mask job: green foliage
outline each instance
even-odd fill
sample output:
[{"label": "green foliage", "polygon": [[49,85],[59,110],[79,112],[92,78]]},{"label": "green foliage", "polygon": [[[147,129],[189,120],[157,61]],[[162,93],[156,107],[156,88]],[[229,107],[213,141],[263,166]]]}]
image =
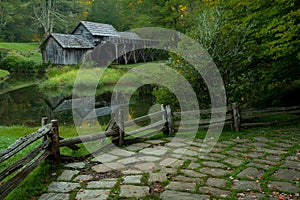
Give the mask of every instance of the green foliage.
[{"label": "green foliage", "polygon": [[0,68],[0,83],[8,77],[9,77],[10,73],[8,71],[4,70],[1,70]]},{"label": "green foliage", "polygon": [[26,58],[15,51],[10,51],[5,57],[0,60],[0,68],[1,68],[10,72],[15,73],[33,73],[37,72],[40,73],[44,71],[47,66],[48,65],[42,64],[38,64],[36,63],[32,60],[27,60]]}]

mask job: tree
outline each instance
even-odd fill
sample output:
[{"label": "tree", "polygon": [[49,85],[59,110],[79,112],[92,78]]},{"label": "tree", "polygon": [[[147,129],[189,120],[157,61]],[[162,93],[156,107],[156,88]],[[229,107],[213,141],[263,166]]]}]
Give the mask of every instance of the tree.
[{"label": "tree", "polygon": [[[74,26],[74,18],[77,19],[77,16],[82,16],[84,10],[82,6],[84,4],[80,4],[77,2],[72,1],[68,0],[42,0],[44,1],[36,0],[32,0],[33,18],[34,18],[37,25],[37,27],[41,28],[44,35],[48,35],[54,31],[55,27],[59,27],[59,29],[66,29],[63,27],[69,27],[70,25]],[[75,21],[76,24],[79,21]],[[69,22],[73,21],[73,23]]]},{"label": "tree", "polygon": [[90,12],[88,13],[87,20],[95,22],[99,22],[113,25],[115,28],[119,29],[120,25],[120,18],[118,4],[117,0],[97,0],[92,3]]}]

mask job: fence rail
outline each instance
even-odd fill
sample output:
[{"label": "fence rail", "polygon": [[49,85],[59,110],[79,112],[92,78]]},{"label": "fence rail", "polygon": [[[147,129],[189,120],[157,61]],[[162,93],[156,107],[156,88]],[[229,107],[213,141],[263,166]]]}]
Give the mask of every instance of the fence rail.
[{"label": "fence rail", "polygon": [[[271,108],[260,110],[255,109],[247,110],[241,110],[235,102],[231,107],[226,107],[214,109],[198,110],[182,112],[172,112],[171,106],[161,106],[161,111],[155,112],[129,121],[125,121],[124,111],[120,109],[115,112],[105,131],[89,135],[82,136],[64,139],[59,137],[59,128],[57,120],[52,120],[50,124],[47,124],[47,119],[43,118],[41,128],[35,132],[19,139],[13,144],[6,149],[0,152],[0,163],[9,159],[29,145],[37,141],[42,138],[42,143],[27,155],[6,168],[0,172],[0,181],[3,181],[0,185],[0,200],[6,196],[27,176],[40,164],[51,155],[55,163],[59,163],[61,158],[60,151],[60,147],[68,147],[72,149],[77,149],[76,144],[95,141],[109,137],[112,137],[112,142],[100,148],[97,152],[115,145],[125,145],[127,136],[135,136],[139,138],[146,138],[160,132],[167,134],[172,134],[176,132],[187,132],[200,130],[227,125],[231,125],[237,132],[243,128],[270,125],[289,122],[299,120],[300,106]],[[262,123],[250,122],[254,119],[259,119],[271,116],[285,115],[286,114],[294,114],[297,116],[292,119]],[[136,123],[149,122],[150,118],[152,123],[146,126],[137,128]],[[14,173],[17,173],[5,183],[3,180]],[[203,119],[198,120],[199,116],[205,116]],[[192,117],[192,119],[186,119],[182,117]],[[220,116],[225,115],[225,119]]]},{"label": "fence rail", "polygon": [[[42,126],[38,131],[31,134],[25,136],[19,139],[14,143],[4,150],[0,152],[0,163],[1,163],[9,159],[28,146],[42,138],[44,138],[39,146],[34,149],[28,154],[19,160],[14,163],[10,165],[0,172],[0,181],[2,182],[0,186],[0,199],[4,199],[11,191],[21,183],[24,178],[25,178],[39,165],[49,156],[53,153],[54,146],[53,138],[56,137],[58,138],[58,131],[57,120],[52,120],[50,125],[45,125],[47,119],[43,117]],[[6,181],[2,181],[11,175],[14,176]]]}]

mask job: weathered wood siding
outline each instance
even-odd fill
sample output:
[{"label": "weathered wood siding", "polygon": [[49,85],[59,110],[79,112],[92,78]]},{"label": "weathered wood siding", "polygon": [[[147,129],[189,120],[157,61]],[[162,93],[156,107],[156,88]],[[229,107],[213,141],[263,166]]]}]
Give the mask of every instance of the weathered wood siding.
[{"label": "weathered wood siding", "polygon": [[88,50],[89,49],[63,49],[56,41],[56,40],[51,37],[50,37],[47,42],[47,44],[43,54],[46,63],[49,62],[55,64],[69,65],[81,63],[84,55]]},{"label": "weathered wood siding", "polygon": [[84,37],[90,42],[94,44],[95,44],[94,38],[90,32],[81,24],[73,31],[73,34],[78,35],[80,35]]},{"label": "weathered wood siding", "polygon": [[64,51],[62,47],[56,42],[54,38],[50,37],[48,40],[43,54],[45,55],[45,60],[46,64],[48,62],[55,64],[64,64]]},{"label": "weathered wood siding", "polygon": [[67,65],[73,64],[77,64],[82,62],[82,59],[84,55],[87,51],[87,49],[64,49],[64,64]]}]

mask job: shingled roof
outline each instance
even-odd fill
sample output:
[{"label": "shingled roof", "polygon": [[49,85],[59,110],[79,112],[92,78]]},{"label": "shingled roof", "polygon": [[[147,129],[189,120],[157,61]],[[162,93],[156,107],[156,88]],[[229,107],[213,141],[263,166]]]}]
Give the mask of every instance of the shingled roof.
[{"label": "shingled roof", "polygon": [[94,48],[94,47],[87,39],[83,37],[78,35],[64,34],[53,33],[48,37],[52,36],[63,48],[72,48],[89,49]]},{"label": "shingled roof", "polygon": [[[119,36],[118,32],[112,25],[108,24],[99,23],[86,21],[81,21],[74,30],[76,30],[79,25],[81,24],[94,36]],[[73,30],[72,34],[74,32]]]},{"label": "shingled roof", "polygon": [[141,39],[136,33],[130,32],[118,32],[121,38],[134,39]]}]

